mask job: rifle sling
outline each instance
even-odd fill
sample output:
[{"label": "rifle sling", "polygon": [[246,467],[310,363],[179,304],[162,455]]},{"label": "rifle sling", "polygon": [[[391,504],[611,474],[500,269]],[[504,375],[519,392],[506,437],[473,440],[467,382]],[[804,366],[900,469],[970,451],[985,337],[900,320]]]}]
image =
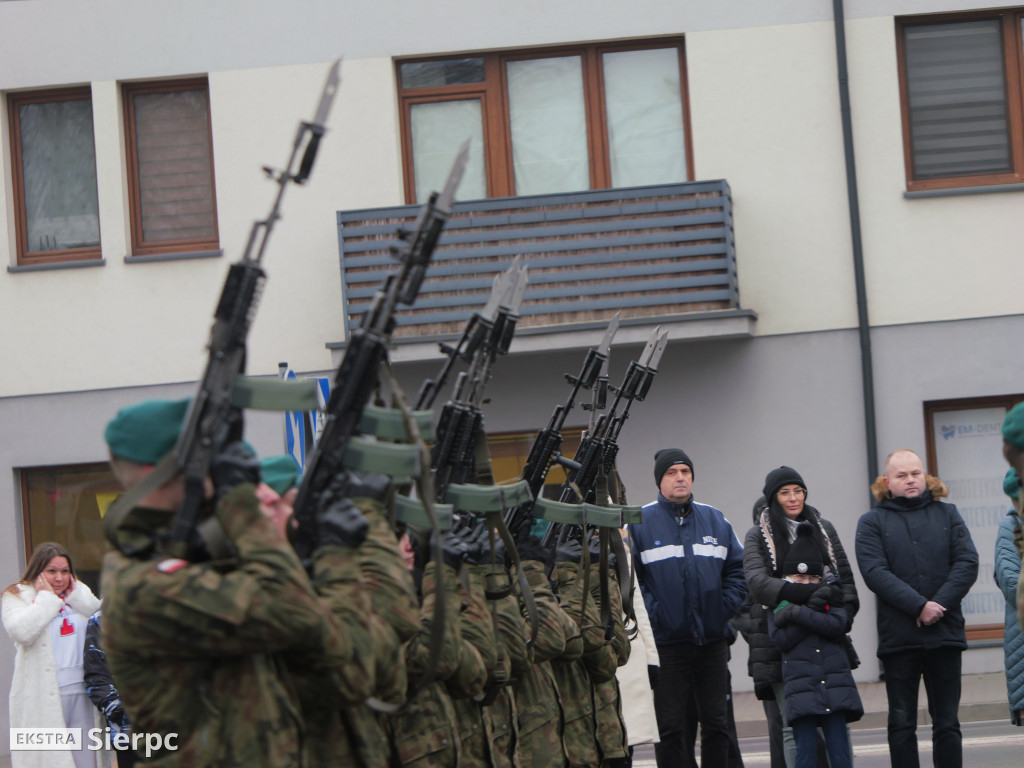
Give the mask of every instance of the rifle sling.
[{"label": "rifle sling", "polygon": [[[396,492],[393,506],[395,519],[417,528],[429,528],[432,524],[422,501]],[[451,529],[454,517],[454,508],[449,504],[441,504],[435,503],[434,507],[441,531],[446,531]]]},{"label": "rifle sling", "polygon": [[444,559],[439,521],[435,509],[435,493],[431,471],[430,452],[420,434],[416,420],[394,375],[386,355],[382,364],[384,374],[380,377],[391,389],[392,399],[404,416],[408,435],[420,453],[420,472],[412,477],[424,509],[431,524],[432,559],[437,565],[435,572],[435,590],[438,597],[434,602],[434,613],[431,623],[426,672],[406,699],[404,706],[415,700],[422,691],[433,681],[443,647],[446,615]]},{"label": "rifle sling", "polygon": [[312,379],[283,380],[278,378],[260,378],[240,374],[236,377],[232,397],[232,406],[242,409],[273,411],[311,411],[320,409],[317,382]]},{"label": "rifle sling", "polygon": [[[104,517],[104,531],[111,544],[117,547],[116,534],[127,515],[144,498],[174,477],[179,471],[173,449],[161,459],[144,479],[131,489],[120,495],[109,507]],[[232,553],[226,535],[219,521],[214,517],[207,517],[196,526],[196,530],[207,547],[213,561],[223,561],[232,558]],[[131,551],[124,554],[131,556]]]},{"label": "rifle sling", "polygon": [[[486,511],[486,521],[490,530],[496,532],[503,542],[526,608],[531,630],[528,646],[532,651],[539,629],[538,611],[535,600],[518,555],[518,550],[504,519],[503,513],[517,505],[529,501],[532,495],[526,482],[522,480],[510,486],[493,486],[504,489],[497,500],[502,506],[495,506]],[[476,441],[475,456],[478,479],[493,483],[492,463],[486,439]],[[494,543],[492,534],[490,539],[493,559]],[[483,499],[487,494],[480,494]]]},{"label": "rifle sling", "polygon": [[625,546],[620,533],[616,531],[614,535],[609,537],[609,545],[616,558],[616,569],[623,613],[626,619],[626,623],[635,622],[635,616],[632,603],[634,579],[633,570],[628,564]]},{"label": "rifle sling", "polygon": [[411,444],[376,441],[361,435],[353,435],[346,446],[342,462],[348,468],[361,471],[388,475],[392,477],[415,477],[422,473],[422,455],[416,444]]},{"label": "rifle sling", "polygon": [[[322,410],[319,399],[317,382],[313,379],[286,380],[237,375],[232,395],[232,405],[238,408],[267,411],[313,411]],[[364,408],[360,418],[359,431],[364,434],[371,434],[381,439],[402,442],[410,441],[403,414],[398,410],[375,405],[371,403]],[[429,409],[412,412],[423,439],[429,441],[433,439],[432,413]]]},{"label": "rifle sling", "polygon": [[[599,596],[600,600],[599,611],[601,624],[605,629],[605,641],[610,641],[612,632],[610,598],[608,586],[609,571],[608,552],[608,527],[600,527],[598,531],[599,543]],[[607,504],[610,500],[608,489],[608,478],[602,461],[598,467],[598,471],[595,484],[594,495],[595,500],[601,504]],[[621,522],[621,513],[618,518]]]},{"label": "rifle sling", "polygon": [[140,482],[132,488],[119,495],[110,506],[104,516],[104,532],[111,544],[118,548],[116,535],[119,528],[128,513],[138,505],[141,500],[173,478],[179,471],[177,459],[173,450],[165,455],[153,468],[151,472]]}]

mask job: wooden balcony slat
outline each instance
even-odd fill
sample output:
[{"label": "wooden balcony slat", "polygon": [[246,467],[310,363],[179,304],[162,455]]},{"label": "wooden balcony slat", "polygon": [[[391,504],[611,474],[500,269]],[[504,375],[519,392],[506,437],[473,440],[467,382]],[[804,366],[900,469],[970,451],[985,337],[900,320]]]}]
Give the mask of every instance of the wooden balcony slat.
[{"label": "wooden balcony slat", "polygon": [[[645,262],[625,267],[620,266],[606,269],[586,269],[578,268],[572,271],[532,272],[529,277],[530,286],[535,286],[554,283],[588,281],[657,275],[664,275],[668,270],[675,274],[683,274],[695,272],[726,270],[730,264],[725,258],[694,262],[679,262],[670,265]],[[447,280],[433,280],[421,287],[420,296],[427,296],[438,292],[461,291],[489,291],[496,275],[508,267],[509,262],[499,262],[497,268],[489,264],[487,271],[477,270],[471,278]],[[350,278],[347,296],[351,302],[373,296],[387,272],[362,272]],[[463,266],[441,272],[442,268],[431,268],[432,277],[437,278],[449,275],[466,274]]]},{"label": "wooden balcony slat", "polygon": [[[606,318],[617,310],[630,317],[659,316],[739,308],[730,190],[725,180],[457,203],[433,258],[415,306],[399,311],[395,339],[460,333],[464,321],[486,301],[493,279],[518,255],[530,268],[530,280],[521,310],[520,325],[556,326]],[[384,277],[397,267],[389,248],[398,244],[396,229],[413,225],[419,206],[341,212],[337,215],[341,253],[346,331],[358,321]]]}]

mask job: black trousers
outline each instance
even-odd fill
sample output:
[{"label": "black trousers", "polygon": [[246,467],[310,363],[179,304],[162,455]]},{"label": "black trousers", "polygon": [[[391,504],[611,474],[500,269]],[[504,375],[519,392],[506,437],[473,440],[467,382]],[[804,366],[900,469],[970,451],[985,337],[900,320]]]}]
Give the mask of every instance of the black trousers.
[{"label": "black trousers", "polygon": [[916,736],[919,686],[923,677],[932,724],[933,763],[936,768],[962,768],[962,737],[958,715],[961,692],[961,669],[962,651],[957,648],[939,648],[930,650],[910,651],[880,656],[885,675],[886,692],[889,701],[888,738],[892,764],[901,768],[919,768],[918,744]]},{"label": "black trousers", "polygon": [[655,752],[658,768],[689,768],[694,762],[693,746],[687,736],[689,707],[696,706],[701,735],[701,765],[705,768],[719,768],[729,764],[728,702],[730,694],[728,665],[729,645],[725,639],[701,646],[688,644],[658,646],[660,666],[657,684],[654,690],[654,701],[660,736]]}]

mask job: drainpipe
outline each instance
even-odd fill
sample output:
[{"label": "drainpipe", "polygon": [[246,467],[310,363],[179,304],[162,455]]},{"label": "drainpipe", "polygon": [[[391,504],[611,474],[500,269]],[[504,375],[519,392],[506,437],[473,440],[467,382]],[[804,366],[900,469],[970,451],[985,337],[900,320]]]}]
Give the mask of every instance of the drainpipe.
[{"label": "drainpipe", "polygon": [[868,483],[873,483],[878,474],[877,438],[870,328],[868,312],[860,218],[853,139],[847,63],[843,0],[833,0],[833,5],[839,92],[840,99],[849,212],[858,316],[858,327],[860,344],[867,455]]}]

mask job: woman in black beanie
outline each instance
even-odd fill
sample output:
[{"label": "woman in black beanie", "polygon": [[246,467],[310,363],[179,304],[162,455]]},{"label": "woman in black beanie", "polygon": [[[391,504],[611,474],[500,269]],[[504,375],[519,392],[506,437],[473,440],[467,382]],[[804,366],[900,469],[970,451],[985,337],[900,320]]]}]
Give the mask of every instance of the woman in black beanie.
[{"label": "woman in black beanie", "polygon": [[[806,604],[814,595],[818,585],[793,584],[784,580],[782,568],[799,523],[811,523],[813,536],[824,557],[824,566],[840,579],[849,629],[859,606],[852,568],[834,526],[822,517],[817,509],[805,503],[807,487],[801,475],[792,467],[782,466],[767,473],[763,490],[764,506],[755,516],[755,524],[747,532],[744,543],[744,572],[751,601],[771,610],[784,600],[798,604]],[[776,662],[763,665],[761,670],[767,670],[780,710],[784,710],[781,655]],[[784,723],[783,733],[787,767],[792,768],[795,762],[795,743],[788,725]],[[767,634],[767,625],[754,628]]]}]

